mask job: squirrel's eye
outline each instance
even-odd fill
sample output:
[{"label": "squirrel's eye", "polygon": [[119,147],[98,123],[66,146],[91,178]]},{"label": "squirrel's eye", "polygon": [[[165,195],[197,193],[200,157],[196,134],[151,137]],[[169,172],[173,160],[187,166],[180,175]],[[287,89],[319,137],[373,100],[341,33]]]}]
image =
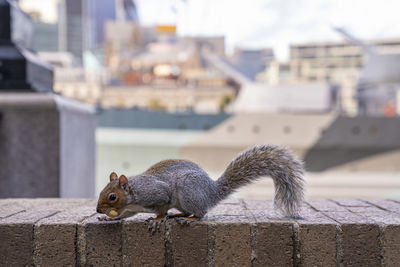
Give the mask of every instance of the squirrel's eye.
[{"label": "squirrel's eye", "polygon": [[117,195],[115,193],[111,193],[109,196],[109,201],[115,201],[117,199]]}]

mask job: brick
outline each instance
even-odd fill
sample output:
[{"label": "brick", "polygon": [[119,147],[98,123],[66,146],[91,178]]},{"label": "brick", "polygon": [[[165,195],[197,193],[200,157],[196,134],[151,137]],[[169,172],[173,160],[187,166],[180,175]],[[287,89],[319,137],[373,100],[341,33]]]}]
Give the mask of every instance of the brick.
[{"label": "brick", "polygon": [[1,199],[0,204],[0,266],[57,266],[61,265],[74,266],[206,266],[390,266],[398,266],[400,261],[400,203],[390,200],[353,200],[340,199],[307,201],[301,211],[301,219],[286,218],[274,211],[272,201],[240,200],[228,200],[215,207],[202,221],[186,226],[179,225],[173,220],[167,222],[158,233],[151,235],[143,221],[151,215],[143,214],[117,222],[99,222],[95,213],[96,200],[62,199]]},{"label": "brick", "polygon": [[294,251],[293,242],[293,226],[291,223],[283,222],[262,222],[260,223],[256,223],[256,231],[255,240],[253,241],[255,258],[253,261],[253,266],[293,266],[293,249]]},{"label": "brick", "polygon": [[340,206],[347,207],[371,207],[371,205],[366,202],[363,201],[358,199],[333,199],[334,202]]},{"label": "brick", "polygon": [[272,220],[277,221],[290,221],[294,222],[295,221],[290,218],[289,218],[278,209],[277,210],[274,206],[273,201],[269,200],[243,200],[243,204],[248,211],[252,213],[255,217],[256,221],[260,222],[262,221],[266,221],[268,222]]},{"label": "brick", "polygon": [[372,224],[341,224],[342,234],[342,239],[341,246],[343,253],[343,264],[346,266],[381,266],[380,243],[379,239],[380,231],[379,226]]},{"label": "brick", "polygon": [[254,210],[259,211],[263,211],[267,213],[275,213],[275,210],[273,206],[273,201],[269,200],[259,200],[247,199],[242,202],[246,209],[251,211]]},{"label": "brick", "polygon": [[14,205],[13,204],[12,202],[6,203],[4,202],[0,204],[0,219],[8,217],[13,215],[17,213],[25,211],[26,210],[22,207]]},{"label": "brick", "polygon": [[42,218],[50,216],[58,211],[54,210],[38,211],[39,210],[32,210],[24,211],[0,220],[0,234],[2,242],[0,242],[0,263],[4,266],[24,266],[33,265],[33,257],[32,253],[33,249],[33,224]]},{"label": "brick", "polygon": [[206,216],[208,217],[217,216],[239,216],[244,215],[245,211],[246,212],[243,206],[239,203],[229,204],[231,203],[227,203],[223,204],[220,204],[209,210]]},{"label": "brick", "polygon": [[300,260],[301,266],[336,266],[336,262],[337,250],[336,241],[337,227],[333,224],[305,224],[300,224],[298,229],[299,233],[299,242],[298,247],[299,255],[296,255],[296,258],[300,256]]},{"label": "brick", "polygon": [[338,205],[335,203],[331,201],[323,199],[317,199],[319,200],[314,199],[316,200],[307,200],[308,205],[321,212],[331,212],[329,211],[338,212],[343,212],[347,213],[348,211],[345,207]]},{"label": "brick", "polygon": [[34,263],[38,266],[76,266],[76,245],[77,223],[78,223],[88,217],[92,216],[95,212],[92,206],[83,206],[81,207],[75,208],[68,211],[63,211],[51,217],[41,220],[35,224],[34,231]]},{"label": "brick", "polygon": [[121,221],[98,221],[98,215],[95,215],[78,224],[78,265],[85,266],[122,266],[122,248]]},{"label": "brick", "polygon": [[273,208],[273,203],[272,201],[252,200],[245,200],[244,199],[243,204],[247,212],[253,216],[254,220],[258,221],[259,222],[264,221],[268,222],[272,219],[277,219],[277,220],[285,218],[284,217],[284,216],[280,214]]},{"label": "brick", "polygon": [[250,225],[247,223],[238,223],[236,219],[229,223],[226,222],[213,225],[212,226],[215,230],[215,241],[214,245],[215,255],[215,266],[251,266],[252,255],[251,244],[251,236]]},{"label": "brick", "polygon": [[349,210],[353,213],[364,217],[381,225],[386,224],[400,224],[400,214],[395,213],[378,207],[379,206],[372,205],[370,206],[358,206],[348,207],[348,211]]},{"label": "brick", "polygon": [[[397,266],[400,261],[400,214],[388,210],[396,210],[396,203],[391,202],[382,200],[376,200],[369,203],[380,203],[380,206],[371,204],[371,206],[367,207],[349,207],[349,210],[357,214],[359,214],[369,219],[375,221],[379,225],[382,259],[382,265],[387,266]],[[386,208],[380,207],[382,206]]]},{"label": "brick", "polygon": [[169,241],[168,242],[171,247],[172,257],[172,266],[207,266],[208,258],[208,224],[205,222],[195,222],[187,226],[180,225],[173,221],[168,221],[167,225],[169,233],[168,234]]},{"label": "brick", "polygon": [[397,225],[385,225],[382,230],[382,236],[383,242],[382,246],[383,258],[383,265],[387,267],[392,267],[399,266],[400,258],[400,225],[396,224]]},{"label": "brick", "polygon": [[380,208],[394,213],[400,214],[400,203],[395,201],[389,200],[369,200],[365,202],[367,202]]},{"label": "brick", "polygon": [[28,210],[32,209],[39,210],[44,210],[49,209],[62,211],[60,210],[70,210],[76,207],[81,207],[79,206],[85,205],[92,206],[95,211],[96,201],[92,199],[70,199],[48,198],[37,198],[33,199],[19,198],[13,198],[11,199],[0,199],[0,210],[7,210],[13,208],[24,210]]},{"label": "brick", "polygon": [[237,205],[241,205],[242,201],[241,199],[232,197],[230,197],[228,198],[223,200],[218,204],[226,204]]},{"label": "brick", "polygon": [[299,257],[300,266],[337,266],[336,261],[337,252],[336,237],[338,229],[338,224],[321,213],[314,210],[308,207],[303,207],[301,214],[302,214],[302,219],[297,220],[297,225],[298,223],[296,246],[297,248],[296,257]]},{"label": "brick", "polygon": [[151,216],[148,214],[140,214],[125,220],[122,225],[123,245],[123,266],[165,266],[165,227],[161,227],[160,232],[152,234],[148,231],[148,227],[145,220]]},{"label": "brick", "polygon": [[[339,246],[338,257],[341,263],[345,266],[381,266],[380,228],[374,220],[349,211],[345,206],[350,207],[352,204],[344,205],[343,200],[341,200],[341,205],[337,205],[332,199],[331,204],[324,203],[324,201],[320,201],[319,205],[325,204],[325,210],[323,213],[340,224],[339,238],[338,243]],[[335,211],[335,204],[336,206],[339,211]]]},{"label": "brick", "polygon": [[256,222],[254,227],[253,240],[252,244],[254,257],[253,262],[253,266],[293,266],[294,237],[293,226],[294,221],[285,217],[273,208],[273,201],[257,200],[244,200],[244,205]]},{"label": "brick", "polygon": [[213,252],[212,259],[212,263],[216,266],[250,266],[253,257],[252,244],[252,226],[255,222],[253,215],[249,211],[245,210],[241,207],[237,207],[236,209],[231,210],[230,216],[226,211],[220,215],[215,215],[207,217],[210,224],[211,239],[213,238],[210,248]]}]

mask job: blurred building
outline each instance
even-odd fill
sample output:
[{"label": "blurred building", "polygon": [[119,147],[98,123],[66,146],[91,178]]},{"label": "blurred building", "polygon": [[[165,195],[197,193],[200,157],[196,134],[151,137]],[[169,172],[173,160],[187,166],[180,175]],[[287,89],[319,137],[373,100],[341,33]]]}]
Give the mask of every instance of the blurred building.
[{"label": "blurred building", "polygon": [[58,33],[58,25],[55,23],[46,23],[39,20],[34,19],[32,23],[33,25],[33,30],[34,34],[32,38],[32,43],[33,47],[32,48],[36,51],[50,51],[54,52],[59,50]]},{"label": "blurred building", "polygon": [[88,26],[90,30],[89,33],[91,35],[89,39],[90,44],[89,45],[90,48],[96,48],[103,47],[105,38],[105,26],[107,21],[112,21],[116,20],[116,7],[115,0],[88,0],[88,13],[90,18],[93,18],[88,20],[89,25]]},{"label": "blurred building", "polygon": [[143,47],[144,43],[142,37],[142,33],[140,27],[137,23],[129,21],[107,21],[105,25],[105,65],[110,71],[114,73],[120,70],[120,66],[121,60],[126,57],[126,54],[131,54],[139,50]]},{"label": "blurred building", "polygon": [[250,49],[236,48],[232,57],[231,61],[238,70],[251,80],[255,80],[258,73],[262,72],[268,65],[270,61],[274,59],[274,54],[272,48],[256,49]]},{"label": "blurred building", "polygon": [[277,85],[281,83],[289,83],[293,81],[291,74],[290,65],[288,62],[280,62],[276,60],[271,60],[265,67],[265,69],[261,72],[257,73],[255,80],[259,82],[266,83],[272,85]]},{"label": "blurred building", "polygon": [[106,24],[111,21],[128,22],[133,22],[138,23],[139,19],[136,6],[133,0],[86,0],[87,2],[86,6],[87,6],[88,25],[89,29],[88,33],[93,35],[90,39],[89,49],[103,47],[105,40]]},{"label": "blurred building", "polygon": [[224,37],[177,37],[175,25],[156,25],[152,27],[142,27],[137,23],[129,21],[109,21],[106,25],[106,66],[111,76],[111,84],[105,87],[100,102],[100,106],[107,107],[140,108],[166,111],[171,112],[191,110],[202,113],[217,113],[223,110],[235,96],[238,90],[230,82],[228,77],[208,64],[203,57],[203,53],[211,53],[223,57],[225,53]]},{"label": "blurred building", "polygon": [[224,110],[227,101],[235,98],[235,91],[229,86],[216,86],[188,87],[184,86],[168,87],[164,85],[159,87],[139,86],[132,87],[126,86],[111,86],[104,88],[101,99],[100,105],[105,108],[117,107],[122,108],[136,108],[140,109],[170,112],[180,112],[193,111],[197,113],[219,113]]},{"label": "blurred building", "polygon": [[[272,85],[283,83],[325,82],[335,87],[341,88],[340,98],[342,109],[346,114],[354,115],[358,113],[360,108],[359,93],[357,88],[362,70],[370,56],[365,51],[362,46],[345,41],[341,42],[317,42],[294,45],[290,46],[290,60],[286,63],[271,61],[268,63],[263,71],[257,74],[256,80],[262,82]],[[400,54],[400,39],[390,39],[386,40],[373,41],[366,43],[374,46],[381,55],[386,55],[387,59],[395,54]],[[371,73],[377,73],[376,68],[375,71],[368,70],[367,76],[371,76]],[[379,101],[375,94],[372,100],[376,102]],[[381,71],[387,72],[384,67],[380,67]],[[395,98],[396,94],[391,93],[390,97]],[[378,105],[380,110],[383,104],[371,104]]]},{"label": "blurred building", "polygon": [[83,17],[84,15],[84,8],[82,0],[63,0],[58,3],[59,27],[59,45],[60,51],[67,51],[71,53],[80,60],[84,49],[84,35],[88,29],[84,27],[84,22],[87,20]]},{"label": "blurred building", "polygon": [[[341,42],[322,42],[308,43],[290,46],[290,65],[293,78],[299,81],[326,81],[339,83],[348,78],[357,77],[361,68],[365,64],[366,54],[362,47],[356,45],[345,41]],[[400,39],[391,39],[369,42],[377,48],[379,52],[383,54],[390,53],[400,53]]]},{"label": "blurred building", "polygon": [[223,36],[197,36],[193,37],[182,37],[181,40],[196,47],[196,49],[198,53],[205,52],[210,52],[221,57],[225,57],[225,37]]},{"label": "blurred building", "polygon": [[138,21],[138,17],[135,4],[133,0],[61,0],[59,4],[60,50],[70,52],[80,59],[84,51],[98,48],[103,46],[105,35],[104,37],[105,26],[107,21]]}]

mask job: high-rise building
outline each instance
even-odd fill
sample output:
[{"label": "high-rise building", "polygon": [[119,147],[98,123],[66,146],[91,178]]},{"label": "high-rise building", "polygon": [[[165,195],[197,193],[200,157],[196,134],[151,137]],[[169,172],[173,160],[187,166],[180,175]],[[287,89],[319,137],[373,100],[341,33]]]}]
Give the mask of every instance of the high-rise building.
[{"label": "high-rise building", "polygon": [[137,21],[138,17],[134,0],[62,0],[59,5],[59,42],[60,50],[70,52],[80,59],[84,51],[103,47],[105,37],[104,34],[106,21],[121,19],[119,20]]},{"label": "high-rise building", "polygon": [[107,21],[112,21],[116,20],[116,7],[115,0],[89,0],[91,3],[91,12],[94,13],[90,15],[93,19],[93,31],[92,31],[95,35],[93,39],[94,43],[92,44],[94,47],[98,47],[103,46],[105,38],[105,25]]},{"label": "high-rise building", "polygon": [[83,17],[84,12],[82,0],[62,0],[59,4],[59,47],[61,51],[67,51],[71,53],[80,60],[84,49],[84,40],[83,42],[85,30],[83,23],[85,21]]}]

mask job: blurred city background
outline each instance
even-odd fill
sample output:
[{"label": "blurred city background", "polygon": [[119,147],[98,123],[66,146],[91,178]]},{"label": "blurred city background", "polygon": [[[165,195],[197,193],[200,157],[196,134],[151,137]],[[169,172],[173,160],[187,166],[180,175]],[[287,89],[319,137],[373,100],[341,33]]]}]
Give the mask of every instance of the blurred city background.
[{"label": "blurred city background", "polygon": [[[128,175],[138,174],[160,160],[172,158],[182,158],[195,161],[207,171],[212,178],[217,178],[236,154],[250,145],[269,143],[286,146],[293,150],[306,164],[307,198],[333,197],[400,198],[400,29],[398,25],[399,1],[364,1],[254,0],[250,1],[152,0],[20,0],[15,2],[28,16],[32,31],[32,38],[27,45],[42,60],[50,63],[54,72],[53,91],[61,96],[95,106],[96,128],[95,195],[107,184],[110,171]],[[274,193],[272,181],[265,179],[236,193],[238,197],[271,199]]]}]

